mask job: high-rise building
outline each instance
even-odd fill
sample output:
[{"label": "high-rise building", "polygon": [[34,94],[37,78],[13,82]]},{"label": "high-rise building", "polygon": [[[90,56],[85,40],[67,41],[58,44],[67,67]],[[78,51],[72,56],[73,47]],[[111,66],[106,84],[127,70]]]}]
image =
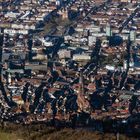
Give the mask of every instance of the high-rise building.
[{"label": "high-rise building", "polygon": [[[2,50],[4,38],[4,29],[1,29],[0,36],[0,64],[2,61]],[[0,83],[2,79],[2,65],[0,65]]]},{"label": "high-rise building", "polygon": [[107,24],[106,29],[106,35],[109,37],[113,36],[112,35],[112,30],[110,24]]},{"label": "high-rise building", "polygon": [[136,37],[136,31],[132,30],[131,32],[130,30],[130,39],[131,41],[135,41]]},{"label": "high-rise building", "polygon": [[28,49],[29,51],[28,56],[28,60],[31,61],[32,59],[32,50],[33,42],[32,38],[29,38],[27,42]]}]

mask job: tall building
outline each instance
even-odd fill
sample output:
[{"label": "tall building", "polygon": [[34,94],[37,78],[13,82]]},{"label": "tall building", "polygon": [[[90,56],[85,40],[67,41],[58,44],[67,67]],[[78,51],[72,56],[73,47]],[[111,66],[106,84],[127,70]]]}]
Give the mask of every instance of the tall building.
[{"label": "tall building", "polygon": [[80,70],[79,85],[80,83],[80,94],[84,94],[84,78],[82,70]]},{"label": "tall building", "polygon": [[57,7],[61,6],[62,2],[61,0],[56,0],[56,5]]},{"label": "tall building", "polygon": [[0,29],[0,47],[2,47],[3,46],[4,34],[3,35],[4,30],[2,29]]},{"label": "tall building", "polygon": [[106,27],[106,35],[109,37],[113,36],[112,35],[112,30],[110,24],[107,24]]},{"label": "tall building", "polygon": [[33,42],[32,38],[29,38],[27,42],[28,50],[29,50],[28,57],[29,62],[32,61],[32,50]]},{"label": "tall building", "polygon": [[94,36],[88,36],[88,46],[93,46],[93,45],[96,41],[96,37]]},{"label": "tall building", "polygon": [[133,30],[131,31],[130,32],[130,40],[134,42],[136,38],[136,32],[137,31]]},{"label": "tall building", "polygon": [[[0,34],[0,64],[2,61],[2,50],[4,38],[4,29],[1,29]],[[0,65],[0,83],[2,79],[2,65]]]}]

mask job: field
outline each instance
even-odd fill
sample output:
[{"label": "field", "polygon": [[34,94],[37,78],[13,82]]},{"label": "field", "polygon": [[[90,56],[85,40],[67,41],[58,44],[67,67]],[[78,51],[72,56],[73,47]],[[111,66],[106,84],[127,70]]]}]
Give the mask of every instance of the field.
[{"label": "field", "polygon": [[[0,128],[0,140],[116,140],[117,138],[115,134],[105,134],[97,132],[93,132],[80,129],[75,130],[69,129],[71,128],[58,129],[51,127],[47,127],[44,125],[43,124],[39,125],[34,125],[26,126],[11,124],[9,126],[9,124],[3,128]],[[119,140],[136,140],[133,138],[129,138],[123,135],[119,135]]]}]

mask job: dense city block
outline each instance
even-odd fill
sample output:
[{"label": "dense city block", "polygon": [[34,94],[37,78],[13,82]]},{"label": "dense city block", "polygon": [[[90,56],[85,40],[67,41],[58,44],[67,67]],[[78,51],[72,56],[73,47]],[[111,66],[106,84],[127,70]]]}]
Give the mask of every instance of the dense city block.
[{"label": "dense city block", "polygon": [[3,128],[8,123],[28,125],[41,123],[58,128],[70,127],[74,129],[84,128],[85,127],[90,130],[103,132],[116,133],[114,134],[123,133],[133,136],[140,136],[140,0],[1,0],[0,3],[0,123]]}]

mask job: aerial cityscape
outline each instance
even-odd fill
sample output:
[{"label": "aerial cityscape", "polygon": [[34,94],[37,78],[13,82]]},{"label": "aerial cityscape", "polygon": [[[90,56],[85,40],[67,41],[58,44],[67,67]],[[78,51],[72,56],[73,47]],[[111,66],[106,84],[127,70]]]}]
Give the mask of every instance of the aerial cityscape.
[{"label": "aerial cityscape", "polygon": [[[93,140],[91,139],[99,140],[139,140],[140,136],[140,0],[0,0],[0,140],[66,140]],[[64,137],[54,137],[54,133],[49,137],[48,133],[55,132],[51,129],[56,129],[55,133],[62,131],[62,136],[69,132],[70,136]],[[19,131],[23,131],[23,127],[28,133],[23,136],[19,134],[13,134],[13,130]],[[89,136],[96,132],[100,133],[104,137]],[[79,130],[83,132],[83,138],[78,134]],[[111,137],[105,138],[107,133]],[[49,128],[48,132],[42,131]],[[33,130],[37,134],[33,136]],[[89,133],[87,138],[86,132]]]}]

